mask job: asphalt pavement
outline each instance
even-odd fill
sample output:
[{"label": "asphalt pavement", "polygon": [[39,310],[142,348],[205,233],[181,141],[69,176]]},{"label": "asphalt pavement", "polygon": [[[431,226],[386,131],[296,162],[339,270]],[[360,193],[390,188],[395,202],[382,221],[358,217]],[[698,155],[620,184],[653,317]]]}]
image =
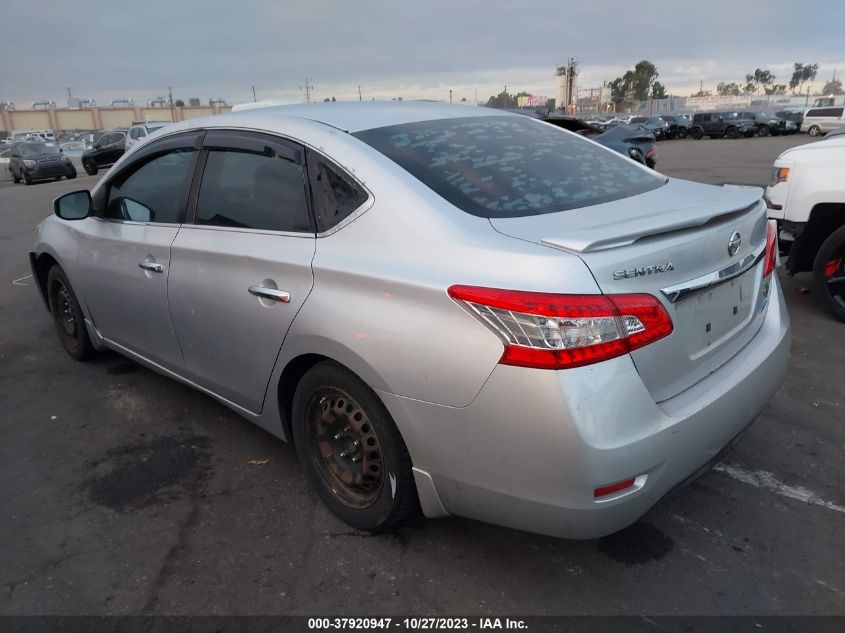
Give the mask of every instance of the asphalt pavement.
[{"label": "asphalt pavement", "polygon": [[[29,276],[27,256],[35,225],[50,212],[53,197],[97,182],[83,174],[77,180],[31,185],[0,184],[0,482],[0,614],[491,614],[845,614],[845,463],[843,326],[819,308],[805,275],[784,281],[793,324],[792,362],[785,382],[748,433],[715,470],[650,511],[641,521],[623,532],[593,542],[552,539],[457,518],[423,521],[392,535],[372,536],[341,523],[322,506],[302,473],[293,450],[209,398],[111,352],[83,365],[65,355]],[[808,138],[672,141],[658,144],[658,167],[667,174],[714,182],[766,183],[773,159],[787,146]]]}]

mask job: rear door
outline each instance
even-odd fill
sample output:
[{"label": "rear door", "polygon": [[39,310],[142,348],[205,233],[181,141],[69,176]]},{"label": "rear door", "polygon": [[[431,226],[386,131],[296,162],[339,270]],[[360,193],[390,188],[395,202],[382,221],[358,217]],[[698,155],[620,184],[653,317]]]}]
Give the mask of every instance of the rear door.
[{"label": "rear door", "polygon": [[316,240],[310,210],[303,148],[276,137],[249,132],[210,130],[204,141],[200,178],[192,191],[192,222],[185,225],[173,242],[168,294],[174,326],[184,355],[187,373],[199,384],[249,411],[260,412],[273,365],[293,319],[314,285],[311,266]]},{"label": "rear door", "polygon": [[170,272],[170,248],[184,217],[191,182],[203,132],[192,132],[162,139],[141,152],[108,179],[95,194],[95,216],[77,223],[80,247],[78,263],[82,292],[97,328],[106,338],[165,367],[178,370],[182,367],[182,357],[171,323],[166,289]]}]

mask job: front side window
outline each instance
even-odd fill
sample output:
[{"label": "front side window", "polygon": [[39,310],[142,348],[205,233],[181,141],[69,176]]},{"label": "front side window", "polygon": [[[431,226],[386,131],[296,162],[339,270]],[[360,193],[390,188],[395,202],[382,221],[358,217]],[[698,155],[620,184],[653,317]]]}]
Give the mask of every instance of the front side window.
[{"label": "front side window", "polygon": [[188,189],[192,175],[196,149],[177,149],[157,156],[143,163],[139,168],[121,172],[106,186],[108,187],[104,217],[111,219],[140,222],[167,223],[182,223]]},{"label": "front side window", "polygon": [[411,123],[357,132],[355,136],[391,159],[453,205],[471,214],[488,218],[499,218],[538,215],[598,204],[631,196],[658,188],[666,182],[664,177],[660,177],[605,148],[580,136],[526,117],[512,115],[459,118]]},{"label": "front side window", "polygon": [[276,155],[228,150],[213,150],[208,153],[197,203],[195,224],[288,232],[311,232],[311,227],[307,202],[304,168],[299,164]]},{"label": "front side window", "polygon": [[323,232],[335,226],[361,206],[366,201],[368,196],[365,190],[352,179],[341,172],[341,170],[325,159],[312,153],[309,157],[309,169],[311,173],[311,186],[318,231]]}]

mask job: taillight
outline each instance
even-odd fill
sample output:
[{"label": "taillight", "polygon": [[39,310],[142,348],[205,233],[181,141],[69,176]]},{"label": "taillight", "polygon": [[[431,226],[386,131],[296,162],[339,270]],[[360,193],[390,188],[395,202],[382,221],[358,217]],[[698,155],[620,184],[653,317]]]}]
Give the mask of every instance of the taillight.
[{"label": "taillight", "polygon": [[775,268],[776,264],[778,247],[777,230],[777,226],[775,220],[769,220],[767,224],[766,249],[764,259],[763,278],[768,277]]},{"label": "taillight", "polygon": [[505,347],[500,363],[542,369],[561,369],[587,365],[623,355],[669,335],[673,330],[672,320],[659,300],[648,294],[578,295],[542,293],[457,285],[449,288],[448,293],[500,337]]}]

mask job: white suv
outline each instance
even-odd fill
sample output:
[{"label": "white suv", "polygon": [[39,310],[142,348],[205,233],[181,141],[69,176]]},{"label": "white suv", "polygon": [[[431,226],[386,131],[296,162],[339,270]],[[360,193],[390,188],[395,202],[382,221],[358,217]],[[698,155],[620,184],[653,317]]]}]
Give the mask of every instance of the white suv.
[{"label": "white suv", "polygon": [[172,123],[168,121],[158,121],[156,122],[146,122],[133,124],[126,136],[125,145],[125,150],[128,151],[134,146],[156,131]]},{"label": "white suv", "polygon": [[829,107],[817,107],[808,109],[804,115],[802,126],[810,136],[817,136],[825,134],[835,129],[845,126],[845,107],[841,106],[833,106]]},{"label": "white suv", "polygon": [[769,218],[777,220],[780,231],[781,244],[790,250],[785,267],[790,274],[812,271],[818,293],[822,301],[838,320],[845,322],[845,178],[845,135],[838,135],[829,139],[796,147],[782,153],[774,163],[772,183],[767,187],[766,196]]}]

